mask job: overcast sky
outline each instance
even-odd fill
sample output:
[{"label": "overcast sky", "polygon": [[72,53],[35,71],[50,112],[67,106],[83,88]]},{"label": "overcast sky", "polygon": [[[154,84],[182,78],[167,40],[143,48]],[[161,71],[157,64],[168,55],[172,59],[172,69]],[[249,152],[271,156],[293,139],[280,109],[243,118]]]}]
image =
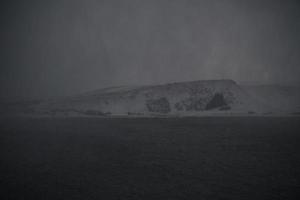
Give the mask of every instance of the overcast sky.
[{"label": "overcast sky", "polygon": [[265,1],[261,0],[209,0],[205,1],[197,0],[82,0],[32,0],[22,1],[12,0],[1,3],[1,59],[0,80],[2,98],[19,96],[24,97],[47,97],[76,94],[81,92],[110,86],[123,85],[151,84],[191,80],[210,79],[232,79],[238,82],[249,82],[287,84],[299,83],[300,77],[300,5],[298,1],[278,0]]}]

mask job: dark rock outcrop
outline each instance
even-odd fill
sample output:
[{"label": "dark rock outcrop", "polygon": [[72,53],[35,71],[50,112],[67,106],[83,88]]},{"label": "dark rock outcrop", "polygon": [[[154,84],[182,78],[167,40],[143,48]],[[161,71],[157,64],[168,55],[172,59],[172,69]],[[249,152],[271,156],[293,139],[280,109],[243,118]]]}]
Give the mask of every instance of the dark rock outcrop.
[{"label": "dark rock outcrop", "polygon": [[219,108],[223,107],[228,106],[223,95],[224,94],[218,93],[216,93],[213,97],[208,103],[205,108],[207,110],[216,109],[214,108]]}]

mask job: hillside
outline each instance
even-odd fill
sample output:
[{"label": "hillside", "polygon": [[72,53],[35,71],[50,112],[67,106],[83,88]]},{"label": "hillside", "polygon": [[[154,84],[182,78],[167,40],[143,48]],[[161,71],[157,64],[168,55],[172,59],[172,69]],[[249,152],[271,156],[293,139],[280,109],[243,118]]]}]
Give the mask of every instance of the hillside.
[{"label": "hillside", "polygon": [[[204,80],[202,81],[197,81],[174,83],[159,85],[136,86],[132,87],[127,86],[106,88],[74,96],[52,100],[44,101],[40,101],[34,104],[27,105],[23,113],[38,115],[65,116],[90,115],[93,116],[113,116],[118,115],[125,116],[191,116],[224,115],[252,115],[295,114],[299,113],[300,109],[300,92],[299,87],[267,86],[241,86],[231,80]],[[22,106],[18,106],[18,111],[20,111]]]},{"label": "hillside", "polygon": [[239,86],[233,80],[211,80],[207,81],[198,81],[175,83],[160,85],[133,87],[119,87],[107,88],[75,96],[49,102],[39,105],[38,110],[46,112],[56,112],[81,113],[93,115],[109,114],[114,115],[186,115],[213,112],[239,112],[243,111],[246,112],[253,110],[255,107],[251,101],[251,97]]}]

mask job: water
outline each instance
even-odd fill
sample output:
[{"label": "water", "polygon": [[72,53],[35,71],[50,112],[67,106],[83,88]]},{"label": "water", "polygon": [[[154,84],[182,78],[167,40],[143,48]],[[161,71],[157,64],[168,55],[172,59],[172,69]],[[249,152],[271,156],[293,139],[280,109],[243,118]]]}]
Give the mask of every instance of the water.
[{"label": "water", "polygon": [[300,118],[292,117],[209,117],[205,118],[64,118],[26,118],[0,119],[1,169],[0,180],[2,184],[1,199],[157,199],[288,199],[292,199],[300,189]]}]

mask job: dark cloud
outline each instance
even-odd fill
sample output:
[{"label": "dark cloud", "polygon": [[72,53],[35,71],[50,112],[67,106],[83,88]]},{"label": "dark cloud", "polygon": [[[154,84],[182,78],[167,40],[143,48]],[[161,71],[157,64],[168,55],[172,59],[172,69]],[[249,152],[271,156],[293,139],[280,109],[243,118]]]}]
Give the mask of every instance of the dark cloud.
[{"label": "dark cloud", "polygon": [[256,1],[234,0],[230,1],[166,0],[147,1],[137,0],[124,1],[70,0],[54,1],[31,1],[9,1],[1,4],[1,97],[22,96],[29,97],[67,95],[89,90],[108,86],[130,84],[147,84],[189,80],[229,78],[241,82],[277,83],[282,84],[299,83],[300,72],[298,51],[300,53],[300,4],[296,1]]}]

